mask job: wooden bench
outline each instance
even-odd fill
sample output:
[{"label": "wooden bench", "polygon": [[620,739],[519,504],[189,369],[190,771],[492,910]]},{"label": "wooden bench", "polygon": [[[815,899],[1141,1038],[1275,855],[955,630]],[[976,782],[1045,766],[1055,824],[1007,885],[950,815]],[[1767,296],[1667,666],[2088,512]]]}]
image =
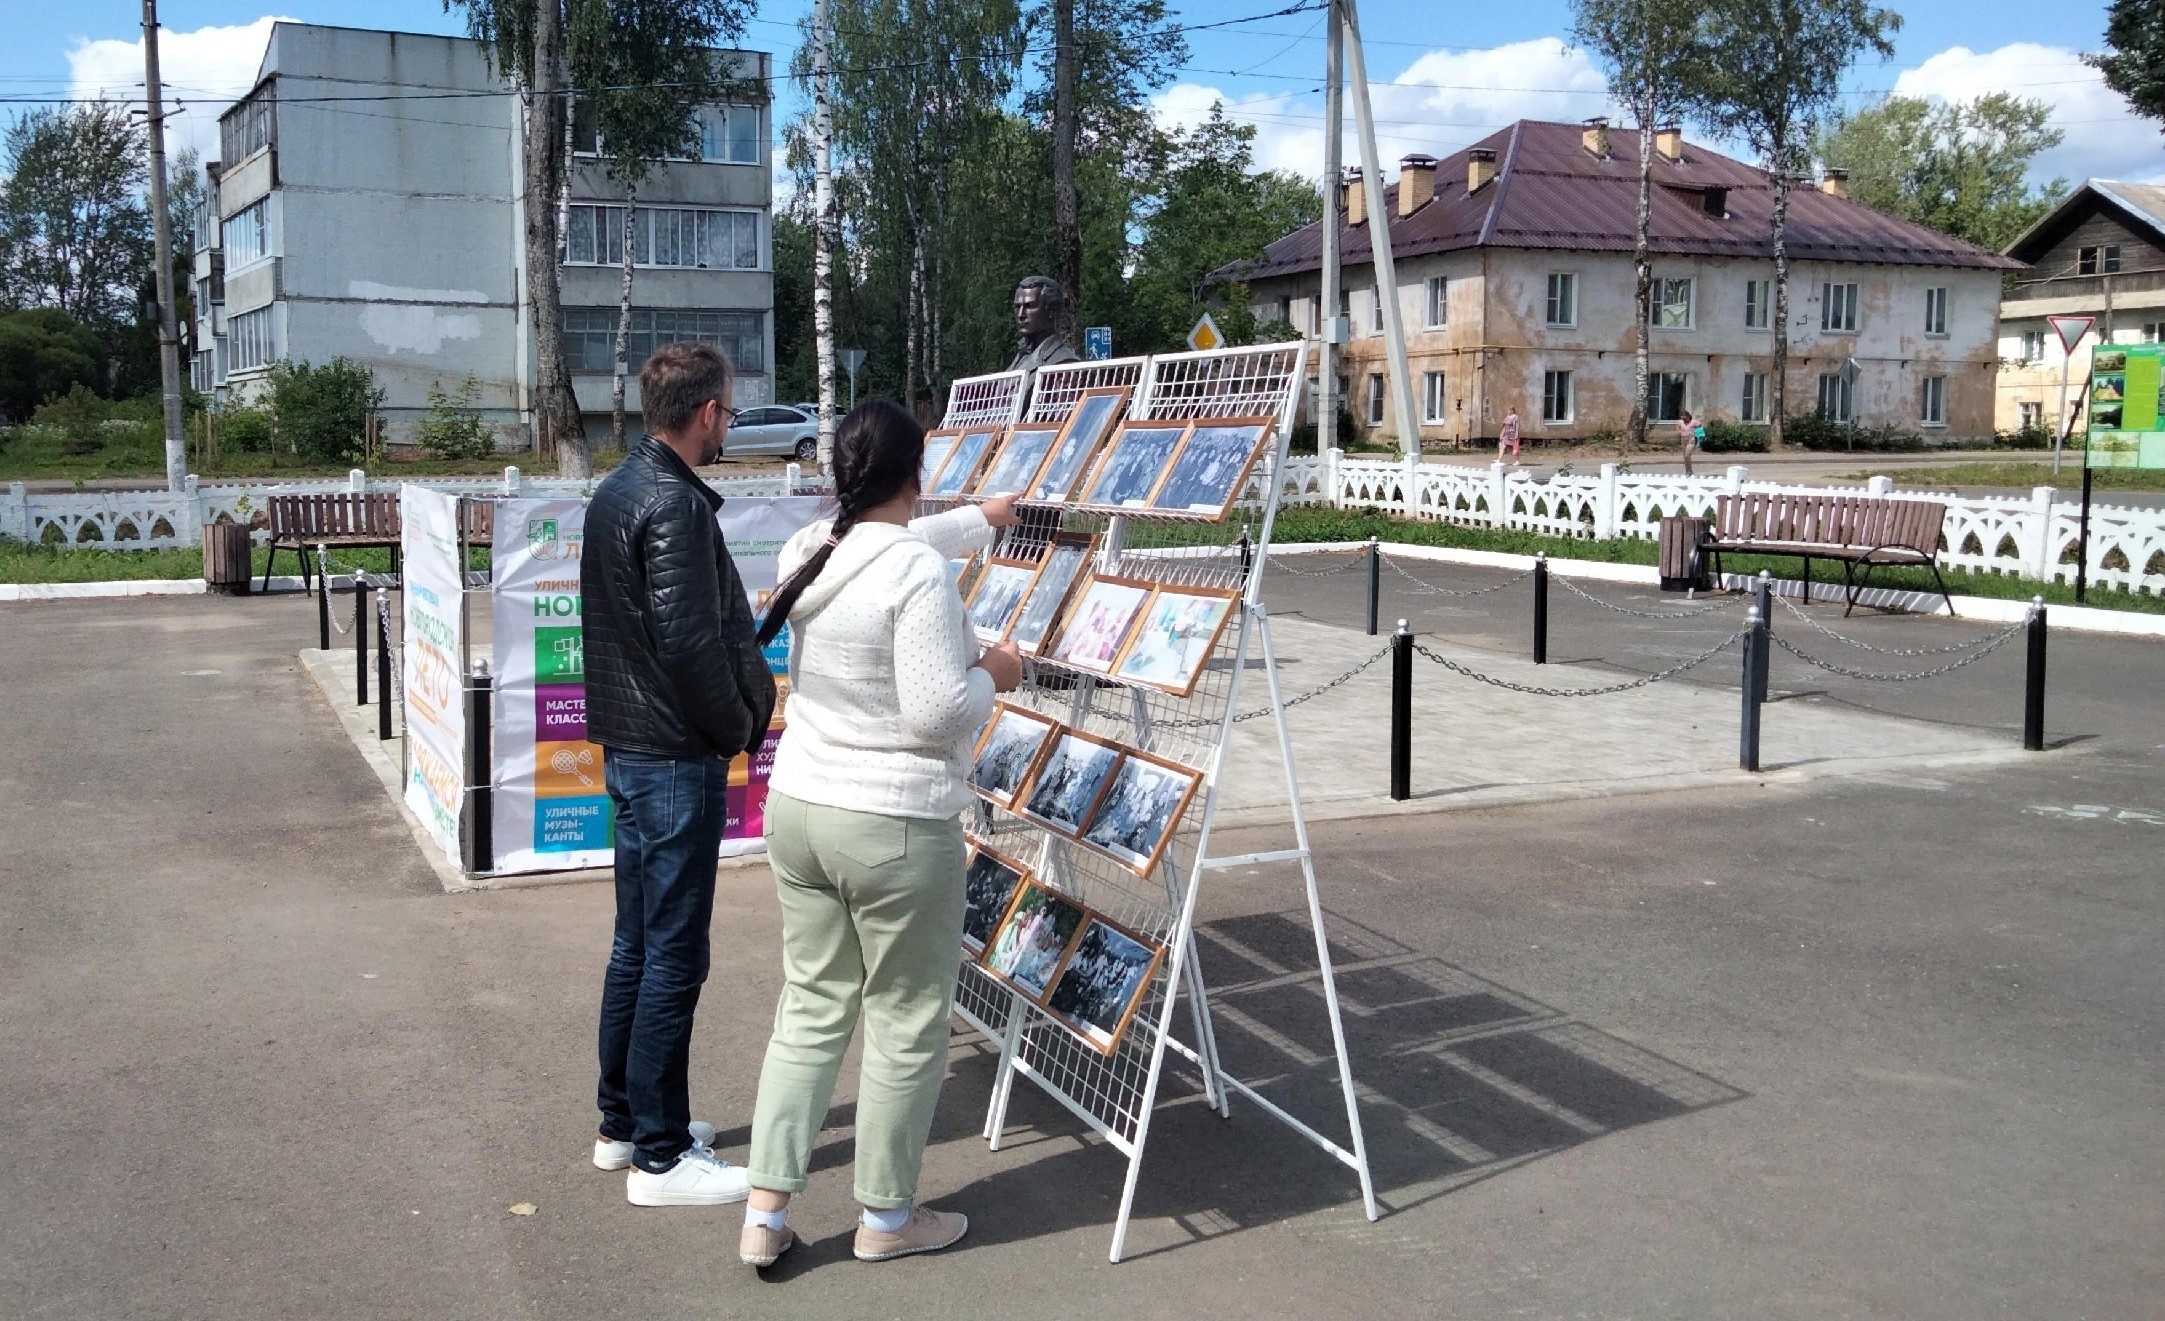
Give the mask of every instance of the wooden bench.
[{"label": "wooden bench", "polygon": [[1875,568],[1888,565],[1929,567],[1952,616],[1953,606],[1937,562],[1946,506],[1934,501],[1836,495],[1747,494],[1719,496],[1714,523],[1702,546],[1719,575],[1722,554],[1795,555],[1803,560],[1803,599],[1809,603],[1812,559],[1836,560],[1843,565],[1847,613],[1851,611]]},{"label": "wooden bench", "polygon": [[272,565],[280,548],[293,550],[302,563],[304,584],[312,584],[313,567],[308,561],[308,549],[316,547],[387,548],[392,552],[393,572],[397,571],[401,529],[399,495],[395,492],[272,495],[267,502],[271,550],[263,580],[263,590],[267,591]]}]

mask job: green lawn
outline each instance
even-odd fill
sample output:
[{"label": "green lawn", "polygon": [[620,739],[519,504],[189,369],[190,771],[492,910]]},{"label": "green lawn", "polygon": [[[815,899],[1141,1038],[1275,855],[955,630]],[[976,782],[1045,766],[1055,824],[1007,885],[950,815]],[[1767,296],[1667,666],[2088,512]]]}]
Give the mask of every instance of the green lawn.
[{"label": "green lawn", "polygon": [[[162,479],[165,473],[163,444],[153,426],[109,427],[91,441],[72,439],[55,427],[23,427],[0,430],[0,481],[137,477]],[[356,463],[307,460],[289,453],[223,453],[214,460],[205,458],[191,445],[187,469],[205,481],[257,478],[344,477],[352,467],[361,467],[373,477],[487,476],[500,474],[505,465],[514,464],[541,473],[533,454],[509,453],[476,460],[372,459]],[[622,458],[616,451],[599,450],[593,455],[596,471],[606,470]],[[88,453],[72,452],[94,446]]]},{"label": "green lawn", "polygon": [[[34,546],[0,537],[0,583],[55,583],[201,579],[202,555],[200,548],[125,551]],[[370,572],[388,572],[391,562],[390,551],[382,549],[341,549],[332,555],[335,574],[350,566]],[[278,556],[276,572],[281,576],[296,575],[301,571],[290,550]],[[252,573],[260,578],[270,551],[260,546],[253,551]],[[477,548],[473,553],[473,568],[487,566],[489,552]]]},{"label": "green lawn", "polygon": [[[1898,487],[1933,489],[1967,486],[2022,488],[2048,485],[2079,493],[2082,481],[2078,455],[2073,455],[2055,478],[2048,462],[1977,462],[1918,468],[1897,468],[1887,473]],[[2093,489],[2165,490],[2165,470],[2121,469],[2098,469],[2093,479]],[[1876,473],[1862,471],[1850,474],[1849,479],[1862,481]]]}]

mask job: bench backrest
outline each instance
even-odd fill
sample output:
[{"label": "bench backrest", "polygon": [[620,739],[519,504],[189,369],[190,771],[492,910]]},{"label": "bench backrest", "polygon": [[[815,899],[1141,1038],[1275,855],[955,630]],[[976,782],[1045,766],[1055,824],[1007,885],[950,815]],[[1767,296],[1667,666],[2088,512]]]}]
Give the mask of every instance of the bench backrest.
[{"label": "bench backrest", "polygon": [[401,529],[397,492],[349,493],[270,496],[267,502],[270,528],[273,538],[307,539],[313,537],[397,537]]},{"label": "bench backrest", "polygon": [[1867,550],[1885,547],[1905,547],[1930,556],[1938,549],[1946,507],[1942,502],[1878,497],[1771,493],[1719,496],[1717,502],[1715,534],[1720,540],[1797,542]]}]

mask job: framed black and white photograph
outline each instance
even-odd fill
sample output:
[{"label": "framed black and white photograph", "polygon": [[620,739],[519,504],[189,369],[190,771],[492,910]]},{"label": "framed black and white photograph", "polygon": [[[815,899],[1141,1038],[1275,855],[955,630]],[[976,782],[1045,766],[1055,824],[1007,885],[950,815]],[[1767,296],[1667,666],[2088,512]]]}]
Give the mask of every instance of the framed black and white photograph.
[{"label": "framed black and white photograph", "polygon": [[1037,565],[1026,561],[994,559],[986,564],[967,599],[969,623],[979,640],[992,645],[1004,640],[1037,574]]},{"label": "framed black and white photograph", "polygon": [[988,459],[1000,433],[997,427],[976,427],[962,429],[930,484],[923,488],[924,496],[932,498],[952,498],[961,496],[970,488]]},{"label": "framed black and white photograph", "polygon": [[1273,428],[1274,419],[1266,417],[1197,421],[1175,456],[1168,477],[1151,498],[1151,506],[1156,510],[1206,515],[1216,521],[1224,518],[1238,495]]},{"label": "framed black and white photograph", "polygon": [[1187,421],[1130,422],[1122,423],[1089,479],[1081,503],[1086,506],[1117,510],[1147,507],[1190,425]]},{"label": "framed black and white photograph", "polygon": [[1081,835],[1082,842],[1119,861],[1140,876],[1149,876],[1202,780],[1199,772],[1185,766],[1130,749],[1126,752]]},{"label": "framed black and white photograph", "polygon": [[1017,889],[1029,875],[1029,870],[1019,862],[998,852],[985,843],[972,839],[969,844],[965,876],[965,909],[963,927],[963,945],[973,956],[981,951],[1010,905]]},{"label": "framed black and white photograph", "polygon": [[1127,579],[1092,577],[1079,589],[1076,603],[1068,612],[1050,653],[1054,659],[1081,668],[1107,674],[1118,659],[1136,620],[1152,594],[1151,584]]},{"label": "framed black and white photograph", "polygon": [[1121,757],[1122,749],[1116,743],[1064,727],[1052,742],[1025,790],[1018,794],[1019,813],[1057,833],[1075,839],[1091,816]]},{"label": "framed black and white photograph", "polygon": [[1025,880],[980,956],[980,964],[1040,1004],[1058,972],[1068,948],[1086,918],[1085,910],[1073,901],[1034,880]]},{"label": "framed black and white photograph", "polygon": [[1000,805],[1012,807],[1018,790],[1028,781],[1029,775],[1051,735],[1060,727],[1056,721],[1025,708],[1002,702],[997,705],[976,747],[968,781],[974,791]]},{"label": "framed black and white photograph", "polygon": [[1048,547],[1038,573],[1007,637],[1027,655],[1038,654],[1076,585],[1082,578],[1096,547],[1096,537],[1077,534],[1058,534]]},{"label": "framed black and white photograph", "polygon": [[920,489],[928,491],[933,481],[958,439],[960,432],[954,429],[933,429],[925,433],[919,477]]},{"label": "framed black and white photograph", "polygon": [[1031,489],[1062,429],[1058,422],[1018,424],[1010,428],[997,453],[974,488],[971,494],[988,499],[1003,496],[1022,496]]},{"label": "framed black and white photograph", "polygon": [[1112,672],[1115,677],[1185,696],[1192,692],[1238,600],[1233,589],[1161,586],[1141,613],[1140,621]]},{"label": "framed black and white photograph", "polygon": [[1112,1056],[1125,1035],[1163,958],[1163,950],[1153,943],[1095,913],[1090,913],[1049,994],[1044,1007],[1103,1056]]},{"label": "framed black and white photograph", "polygon": [[1075,489],[1126,407],[1130,391],[1123,387],[1087,390],[1078,396],[1053,451],[1039,474],[1028,497],[1032,502],[1065,503],[1074,497]]}]

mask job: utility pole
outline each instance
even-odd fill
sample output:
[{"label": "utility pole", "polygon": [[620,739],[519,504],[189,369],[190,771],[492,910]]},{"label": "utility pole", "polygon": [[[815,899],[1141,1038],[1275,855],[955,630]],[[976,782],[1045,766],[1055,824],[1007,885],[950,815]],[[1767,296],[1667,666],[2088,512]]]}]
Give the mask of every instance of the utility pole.
[{"label": "utility pole", "polygon": [[173,274],[173,245],[168,207],[163,122],[165,115],[160,74],[156,0],[142,0],[142,27],[144,39],[149,165],[153,219],[157,307],[165,456],[169,491],[178,492],[184,489],[186,474],[176,301]]},{"label": "utility pole", "polygon": [[1079,310],[1082,293],[1082,259],[1076,174],[1078,123],[1078,56],[1074,26],[1074,0],[1052,0],[1054,27],[1054,93],[1051,155],[1055,236],[1061,282],[1065,293],[1057,332],[1072,346],[1081,343]]},{"label": "utility pole", "polygon": [[1373,265],[1380,304],[1403,455],[1416,458],[1421,450],[1395,274],[1395,261],[1389,236],[1390,214],[1387,210],[1355,0],[1335,0],[1342,16],[1362,157]]},{"label": "utility pole", "polygon": [[832,33],[829,0],[815,0],[813,42],[814,126],[816,166],[815,185],[815,264],[813,294],[818,382],[819,423],[818,456],[822,471],[831,473],[836,422],[836,361],[833,303],[833,261],[836,242],[835,208],[832,169]]},{"label": "utility pole", "polygon": [[1344,170],[1342,159],[1344,58],[1344,32],[1338,11],[1338,0],[1329,0],[1324,158],[1322,195],[1324,200],[1322,267],[1317,323],[1320,346],[1317,401],[1317,450],[1320,458],[1339,444],[1336,428],[1339,405],[1337,382],[1340,347],[1348,331],[1339,313],[1341,275],[1340,230]]}]

